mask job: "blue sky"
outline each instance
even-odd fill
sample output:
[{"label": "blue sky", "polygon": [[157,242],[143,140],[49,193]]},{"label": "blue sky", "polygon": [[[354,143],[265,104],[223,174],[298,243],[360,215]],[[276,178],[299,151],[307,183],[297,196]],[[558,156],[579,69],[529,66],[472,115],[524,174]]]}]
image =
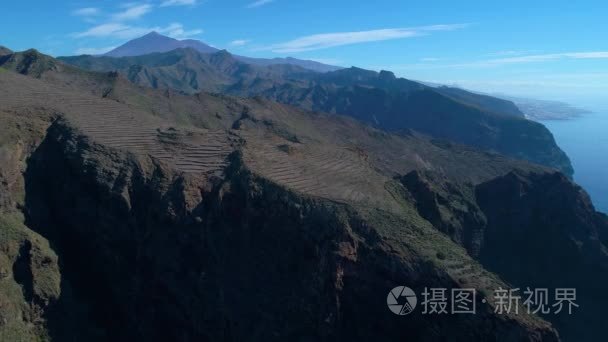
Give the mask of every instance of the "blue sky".
[{"label": "blue sky", "polygon": [[377,0],[373,1],[319,0],[162,0],[137,2],[119,1],[4,1],[0,6],[2,15],[0,43],[14,50],[22,50],[32,47],[54,56],[103,52],[153,30],[178,38],[194,38],[238,54],[263,57],[290,56],[346,66],[353,65],[377,70],[386,69],[406,78],[460,86],[490,93],[497,92],[571,101],[584,97],[604,97],[608,87],[608,1],[602,1],[435,1]]}]

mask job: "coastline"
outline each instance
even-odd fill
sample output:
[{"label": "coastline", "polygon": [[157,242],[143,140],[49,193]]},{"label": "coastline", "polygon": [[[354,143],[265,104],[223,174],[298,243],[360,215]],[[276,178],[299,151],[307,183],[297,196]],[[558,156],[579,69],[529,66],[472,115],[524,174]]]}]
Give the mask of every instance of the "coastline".
[{"label": "coastline", "polygon": [[536,121],[559,121],[576,119],[592,113],[592,111],[565,102],[530,99],[525,99],[513,98],[512,100],[521,111],[525,114],[526,118]]},{"label": "coastline", "polygon": [[605,133],[608,129],[608,104],[600,106],[588,106],[593,109],[587,115],[559,120],[552,119],[538,120],[552,132],[558,144],[569,156],[575,170],[574,181],[585,189],[590,196],[597,210],[608,214],[608,178],[606,174],[608,170],[608,137]]}]

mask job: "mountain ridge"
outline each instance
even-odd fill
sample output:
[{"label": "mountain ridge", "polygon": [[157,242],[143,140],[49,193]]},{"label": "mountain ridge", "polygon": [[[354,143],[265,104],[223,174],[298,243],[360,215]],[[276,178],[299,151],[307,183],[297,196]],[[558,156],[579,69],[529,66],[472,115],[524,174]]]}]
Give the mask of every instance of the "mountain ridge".
[{"label": "mountain ridge", "polygon": [[[158,32],[153,31],[141,37],[131,40],[116,48],[102,55],[110,57],[128,57],[139,56],[154,53],[162,53],[181,48],[191,48],[203,53],[214,53],[221,50],[194,39],[189,39],[179,40],[159,34]],[[309,60],[302,60],[290,57],[284,58],[274,58],[270,59],[264,58],[257,58],[235,55],[235,58],[243,62],[256,65],[265,66],[280,64],[285,64],[296,65],[313,71],[322,72],[334,71],[341,68]]]},{"label": "mountain ridge", "polygon": [[[411,129],[439,138],[461,143],[554,167],[572,177],[574,171],[568,157],[557,145],[552,135],[542,124],[526,120],[521,112],[510,102],[464,91],[452,91],[432,88],[417,82],[397,77],[389,71],[377,72],[354,67],[323,73],[312,72],[292,66],[274,65],[266,67],[254,66],[240,61],[225,51],[209,55],[186,49],[177,49],[169,52],[142,56],[111,59],[100,57],[80,56],[59,58],[64,62],[95,71],[118,71],[137,84],[157,88],[169,88],[191,94],[203,91],[221,92],[244,97],[260,96],[308,110],[351,116],[366,123],[391,131]],[[224,69],[212,64],[212,59],[221,57]]]},{"label": "mountain ridge", "polygon": [[11,54],[13,53],[13,51],[5,47],[0,45],[0,56]]},{"label": "mountain ridge", "polygon": [[192,48],[203,53],[212,53],[220,50],[196,40],[178,40],[165,36],[153,31],[141,37],[131,40],[124,44],[106,53],[102,54],[102,56],[114,57],[126,57],[142,55],[160,52],[166,52],[180,48]]}]

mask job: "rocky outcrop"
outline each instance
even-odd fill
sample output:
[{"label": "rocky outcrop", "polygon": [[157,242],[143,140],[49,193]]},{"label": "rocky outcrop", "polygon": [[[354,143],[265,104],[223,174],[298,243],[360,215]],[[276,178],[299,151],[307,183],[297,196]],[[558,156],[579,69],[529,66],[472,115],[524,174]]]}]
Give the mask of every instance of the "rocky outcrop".
[{"label": "rocky outcrop", "polygon": [[[25,205],[25,180],[23,176],[27,160],[44,138],[44,133],[53,117],[52,113],[41,111],[35,114],[31,112],[14,113],[3,109],[0,113],[0,196],[0,341],[42,341],[50,339],[49,326],[63,326],[82,323],[78,318],[81,308],[78,303],[71,301],[69,284],[64,281],[57,253],[46,238],[38,234],[25,225],[22,210]],[[50,317],[64,317],[55,321]]]},{"label": "rocky outcrop", "polygon": [[534,286],[538,288],[577,288],[579,310],[576,315],[564,314],[546,318],[555,323],[565,340],[592,341],[601,339],[604,334],[605,323],[601,318],[608,302],[603,285],[608,281],[608,250],[603,237],[608,227],[604,215],[596,212],[588,195],[579,187],[560,174],[529,174],[512,173],[479,186],[476,191],[479,204],[488,219],[488,227],[480,259],[487,268],[499,273],[508,281],[518,286]]},{"label": "rocky outcrop", "polygon": [[36,49],[31,49],[20,53],[10,53],[0,54],[0,65],[5,68],[16,71],[22,74],[30,75],[39,79],[43,73],[53,70],[57,70],[63,64],[48,56],[41,54]]},{"label": "rocky outcrop", "polygon": [[26,341],[37,340],[48,336],[45,322],[45,314],[54,307],[60,294],[60,279],[61,275],[58,264],[57,256],[44,238],[33,232],[22,224],[22,218],[15,213],[0,212],[0,339],[7,341]]},{"label": "rocky outcrop", "polygon": [[418,213],[435,227],[447,235],[455,242],[464,246],[472,256],[478,257],[482,247],[487,221],[484,214],[480,209],[475,198],[474,187],[470,184],[460,184],[450,181],[439,175],[421,171],[414,171],[400,178],[401,183],[405,186],[413,197]]}]

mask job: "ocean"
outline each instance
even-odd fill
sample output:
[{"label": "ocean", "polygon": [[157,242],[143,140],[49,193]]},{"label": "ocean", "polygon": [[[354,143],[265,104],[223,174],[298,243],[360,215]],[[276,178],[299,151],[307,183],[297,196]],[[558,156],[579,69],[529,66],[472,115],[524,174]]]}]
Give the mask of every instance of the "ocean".
[{"label": "ocean", "polygon": [[604,105],[596,105],[583,107],[594,112],[575,119],[559,121],[545,121],[541,122],[553,133],[558,145],[569,155],[575,170],[574,180],[589,193],[597,210],[608,214],[608,104]]}]

